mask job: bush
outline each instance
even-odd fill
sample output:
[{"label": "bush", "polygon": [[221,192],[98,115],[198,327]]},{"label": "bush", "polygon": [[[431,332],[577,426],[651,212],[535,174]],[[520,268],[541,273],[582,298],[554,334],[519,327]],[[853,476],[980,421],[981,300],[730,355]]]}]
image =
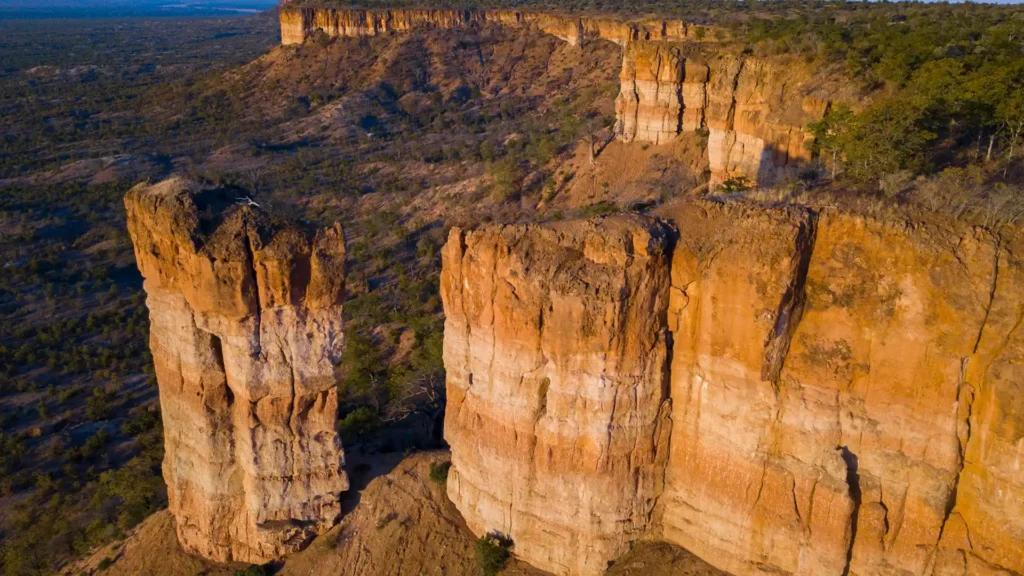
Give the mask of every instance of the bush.
[{"label": "bush", "polygon": [[490,164],[487,170],[494,182],[495,192],[495,199],[500,202],[514,201],[520,198],[522,182],[525,175],[519,166],[517,160],[513,157],[507,157],[501,161]]},{"label": "bush", "polygon": [[350,441],[365,433],[372,432],[381,424],[377,413],[374,409],[364,406],[354,410],[339,420],[337,426],[338,432],[344,442]]},{"label": "bush", "polygon": [[98,570],[102,571],[107,569],[113,564],[113,560],[109,557],[105,557],[99,562],[98,566]]},{"label": "bush", "polygon": [[451,465],[450,461],[432,463],[430,467],[430,479],[437,484],[442,485],[446,483]]},{"label": "bush", "polygon": [[600,201],[600,202],[586,206],[582,211],[582,216],[587,218],[614,214],[620,211],[619,207],[616,203],[609,201]]},{"label": "bush", "polygon": [[266,565],[253,565],[243,570],[234,570],[233,576],[271,576],[271,571]]},{"label": "bush", "polygon": [[492,532],[480,538],[476,544],[476,553],[482,571],[485,576],[494,576],[503,570],[511,556],[510,551],[513,545],[511,538],[498,532]]}]

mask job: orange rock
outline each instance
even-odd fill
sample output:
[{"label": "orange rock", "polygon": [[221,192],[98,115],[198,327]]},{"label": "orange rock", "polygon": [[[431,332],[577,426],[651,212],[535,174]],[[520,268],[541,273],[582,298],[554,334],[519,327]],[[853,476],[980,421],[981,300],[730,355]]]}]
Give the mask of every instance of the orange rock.
[{"label": "orange rock", "polygon": [[620,93],[616,100],[617,132],[625,142],[668,143],[681,133],[704,129],[708,131],[708,155],[712,188],[731,178],[745,177],[752,185],[767,186],[792,173],[796,167],[811,159],[805,143],[812,138],[806,129],[807,123],[822,118],[826,108],[809,96],[799,99],[800,106],[791,105],[793,94],[800,94],[809,75],[802,67],[791,62],[767,61],[752,57],[736,57],[728,55],[704,56],[695,43],[633,41],[624,47]]},{"label": "orange rock", "polygon": [[652,220],[633,216],[543,225],[493,226],[469,233],[454,228],[444,250],[441,292],[446,314],[444,353],[447,376],[446,438],[452,448],[452,467],[448,483],[449,495],[476,534],[497,530],[514,538],[516,556],[540,568],[560,574],[599,574],[645,532],[661,484],[667,450],[667,386],[664,369],[668,349],[665,311],[668,304],[668,228]]},{"label": "orange rock", "polygon": [[[678,237],[639,262],[627,246],[650,246],[658,223],[623,219],[455,231],[445,249],[442,288],[447,313],[445,353],[450,401],[446,431],[455,464],[451,496],[476,532],[493,529],[514,533],[517,555],[541,567],[562,574],[595,573],[630,540],[647,537],[676,543],[737,576],[779,574],[838,575],[1014,574],[1024,571],[1024,482],[1021,478],[1024,382],[1024,276],[1019,239],[964,228],[887,223],[845,214],[696,203],[658,209],[678,227]],[[622,381],[642,391],[621,413]],[[672,335],[669,353],[660,352],[660,336],[666,328]],[[656,392],[657,373],[667,374],[668,391]],[[670,420],[663,423],[655,406],[670,407]],[[623,311],[594,321],[606,307]],[[671,426],[668,456],[661,438]]]},{"label": "orange rock", "polygon": [[336,434],[337,404],[335,374],[343,346],[341,307],[344,284],[344,246],[339,226],[311,233],[276,223],[257,209],[241,205],[223,190],[206,190],[179,178],[152,186],[138,185],[125,196],[129,228],[147,296],[151,325],[150,343],[160,392],[166,450],[163,466],[171,513],[176,517],[178,538],[186,550],[219,561],[265,562],[301,548],[309,539],[333,525],[340,515],[340,493],[347,488],[340,442]]},{"label": "orange rock", "polygon": [[679,20],[657,20],[631,21],[608,17],[583,17],[544,12],[508,10],[402,9],[371,10],[318,7],[293,7],[285,6],[280,9],[282,45],[300,44],[316,30],[321,30],[330,37],[347,37],[370,36],[393,31],[404,31],[419,27],[448,28],[460,28],[484,22],[493,22],[509,26],[533,26],[545,33],[551,34],[573,45],[579,45],[586,39],[605,39],[624,45],[635,40],[682,40],[692,34],[687,24]]}]

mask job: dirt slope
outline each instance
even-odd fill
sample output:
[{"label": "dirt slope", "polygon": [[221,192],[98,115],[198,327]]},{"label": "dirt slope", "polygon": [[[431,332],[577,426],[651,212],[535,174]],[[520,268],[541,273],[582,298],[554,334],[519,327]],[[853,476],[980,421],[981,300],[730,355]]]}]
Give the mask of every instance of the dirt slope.
[{"label": "dirt slope", "polygon": [[[430,480],[430,464],[449,459],[447,451],[416,453],[396,462],[401,455],[382,455],[364,463],[352,462],[354,488],[359,489],[361,475],[369,476],[395,466],[389,473],[375,477],[362,491],[351,494],[352,511],[347,513],[340,525],[316,540],[305,550],[289,557],[276,573],[282,576],[475,575],[480,574],[475,552],[475,539],[467,529],[461,516],[444,494],[443,487]],[[126,540],[98,550],[82,561],[64,568],[62,575],[143,576],[231,576],[246,566],[216,564],[183,553],[174,534],[173,517],[163,509],[138,526]],[[680,548],[661,543],[639,543],[609,569],[608,574],[619,576],[726,576]],[[502,573],[508,576],[540,576],[546,574],[514,559]],[[113,561],[104,571],[99,565],[106,557]]]}]

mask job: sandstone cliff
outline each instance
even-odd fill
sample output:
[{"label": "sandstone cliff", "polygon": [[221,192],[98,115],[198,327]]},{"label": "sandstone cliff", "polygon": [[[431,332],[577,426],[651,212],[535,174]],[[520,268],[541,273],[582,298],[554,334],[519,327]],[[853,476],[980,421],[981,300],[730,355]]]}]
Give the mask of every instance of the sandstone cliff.
[{"label": "sandstone cliff", "polygon": [[679,20],[623,20],[612,18],[561,15],[553,13],[507,10],[404,9],[372,10],[320,7],[285,7],[280,10],[282,45],[300,44],[317,29],[332,37],[347,37],[370,36],[395,31],[406,31],[417,27],[460,28],[479,23],[492,22],[510,26],[532,26],[576,46],[587,39],[605,39],[623,45],[635,40],[680,40],[693,36],[696,32],[688,24]]},{"label": "sandstone cliff", "polygon": [[705,53],[692,43],[636,41],[627,45],[623,52],[620,93],[616,101],[617,130],[622,140],[664,144],[683,132],[706,130],[712,188],[730,178],[746,178],[751,184],[770,185],[811,159],[807,145],[812,138],[805,126],[824,115],[828,102],[808,87],[810,74],[798,63],[766,60],[715,52]]},{"label": "sandstone cliff", "polygon": [[668,352],[666,312],[668,301],[668,229],[652,220],[622,217],[597,223],[579,222],[562,225],[492,227],[468,233],[454,228],[443,254],[442,296],[446,314],[444,356],[448,379],[445,436],[452,448],[453,466],[448,485],[449,495],[476,533],[495,530],[512,535],[518,556],[540,568],[558,573],[599,574],[643,534],[662,486],[667,447],[667,385],[664,367]]},{"label": "sandstone cliff", "polygon": [[[621,219],[453,233],[445,250],[442,291],[447,315],[445,350],[450,404],[446,431],[453,453],[452,498],[475,531],[510,531],[522,558],[560,574],[594,574],[632,539],[651,538],[678,544],[733,574],[886,575],[1024,573],[1024,487],[1019,472],[1024,455],[1022,397],[1024,289],[1018,242],[976,230],[885,223],[838,213],[696,204],[665,208],[660,214],[679,230],[643,269],[645,285],[658,287],[656,298],[595,279],[610,270],[628,287],[637,264],[627,256],[587,258],[587,246],[625,245]],[[560,435],[544,438],[533,424],[540,398],[547,398],[541,421],[553,412],[555,389],[568,389],[569,407],[586,394],[612,396],[610,404],[587,403]],[[628,357],[602,329],[653,350],[666,327],[673,334],[667,352]],[[610,310],[597,328],[584,316],[552,315],[567,295],[575,310]],[[535,377],[549,374],[559,361],[578,368],[537,384]],[[626,453],[626,464],[608,469],[594,463],[602,464]],[[671,408],[669,422],[656,415],[654,405]],[[622,427],[614,415],[623,410],[632,426]],[[577,505],[588,497],[601,501],[601,508]],[[604,548],[580,549],[581,543],[602,541]],[[640,230],[660,230],[656,222],[644,221]],[[538,473],[556,464],[560,476]],[[667,459],[662,437],[671,428]],[[599,350],[600,363],[586,363]],[[618,522],[618,536],[605,526]]]},{"label": "sandstone cliff", "polygon": [[235,198],[223,190],[204,190],[186,180],[174,179],[152,186],[138,185],[125,196],[128,226],[147,295],[151,326],[150,341],[159,388],[166,448],[163,470],[178,536],[185,549],[212,559],[263,562],[301,548],[309,539],[334,524],[340,515],[339,494],[347,488],[340,443],[335,431],[337,404],[335,372],[343,346],[341,307],[344,282],[344,242],[340,227],[309,232],[276,223],[256,208],[236,204]]}]

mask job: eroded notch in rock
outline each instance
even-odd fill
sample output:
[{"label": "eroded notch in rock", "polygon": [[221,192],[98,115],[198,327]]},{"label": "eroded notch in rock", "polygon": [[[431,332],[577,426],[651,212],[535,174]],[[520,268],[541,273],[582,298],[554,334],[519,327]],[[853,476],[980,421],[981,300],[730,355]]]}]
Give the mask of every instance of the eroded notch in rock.
[{"label": "eroded notch in rock", "polygon": [[797,234],[792,265],[792,279],[777,309],[774,326],[765,343],[761,377],[765,381],[777,384],[794,334],[802,316],[806,300],[806,282],[816,235],[816,215],[808,213]]}]

